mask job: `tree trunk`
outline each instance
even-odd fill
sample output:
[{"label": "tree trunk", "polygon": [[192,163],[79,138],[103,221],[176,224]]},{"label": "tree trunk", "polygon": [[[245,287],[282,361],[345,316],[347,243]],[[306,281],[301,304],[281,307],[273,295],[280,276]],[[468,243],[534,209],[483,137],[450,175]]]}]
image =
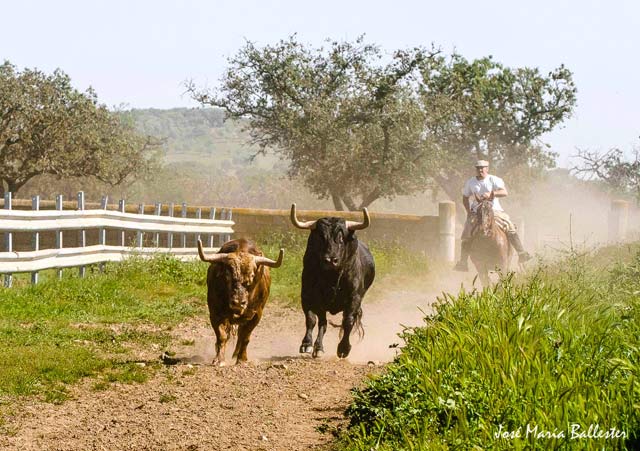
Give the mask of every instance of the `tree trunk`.
[{"label": "tree trunk", "polygon": [[26,182],[17,182],[13,180],[11,181],[7,181],[7,187],[6,192],[8,192],[12,193],[12,196],[15,197],[18,191]]},{"label": "tree trunk", "polygon": [[465,211],[462,201],[462,190],[464,187],[464,180],[460,177],[456,175],[453,175],[447,178],[437,173],[434,178],[438,185],[453,202],[454,200],[456,207],[456,212],[460,212],[456,216],[458,220],[463,222],[465,218],[463,214]]},{"label": "tree trunk", "polygon": [[342,198],[345,204],[349,211],[356,211],[357,209],[355,203],[351,197],[347,195],[342,195]]},{"label": "tree trunk", "polygon": [[380,197],[380,191],[377,187],[373,191],[363,198],[362,202],[359,208],[360,209],[366,208],[367,207],[376,200]]},{"label": "tree trunk", "polygon": [[331,195],[335,210],[338,211],[344,211],[345,209],[342,200],[340,196],[332,192]]}]

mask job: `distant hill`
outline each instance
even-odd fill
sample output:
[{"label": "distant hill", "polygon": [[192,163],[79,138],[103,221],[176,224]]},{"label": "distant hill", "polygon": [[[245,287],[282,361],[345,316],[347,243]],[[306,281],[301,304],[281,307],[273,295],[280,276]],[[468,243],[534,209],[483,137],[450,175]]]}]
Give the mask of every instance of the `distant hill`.
[{"label": "distant hill", "polygon": [[[198,161],[217,166],[238,166],[242,167],[250,165],[249,158],[258,150],[248,144],[248,136],[242,132],[240,123],[236,121],[224,121],[224,113],[221,109],[207,108],[175,108],[166,110],[156,109],[135,109],[130,112],[140,132],[144,134],[166,139],[165,152],[165,163],[177,163],[193,161]],[[277,160],[272,158],[261,158],[251,166],[256,167],[271,168]]]}]

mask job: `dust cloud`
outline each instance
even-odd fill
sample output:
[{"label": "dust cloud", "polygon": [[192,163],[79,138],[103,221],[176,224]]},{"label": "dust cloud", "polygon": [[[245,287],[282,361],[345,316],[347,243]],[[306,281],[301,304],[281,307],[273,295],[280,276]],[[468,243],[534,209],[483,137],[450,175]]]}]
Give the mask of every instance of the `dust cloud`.
[{"label": "dust cloud", "polygon": [[[590,249],[609,243],[609,219],[612,201],[621,199],[629,202],[626,240],[640,240],[640,211],[636,202],[606,191],[596,183],[583,181],[571,176],[566,169],[556,169],[547,173],[544,179],[529,186],[526,193],[510,187],[510,179],[508,175],[496,174],[504,177],[510,195],[500,200],[501,204],[518,228],[527,250],[545,257],[556,256],[558,252],[569,250],[571,246]],[[383,200],[375,203],[369,210],[422,215],[437,215],[439,201],[451,200],[442,193],[435,196],[425,193],[420,195],[399,197],[393,201]],[[465,218],[465,214],[460,203],[461,197],[457,201],[457,237],[460,236]]]},{"label": "dust cloud", "polygon": [[[462,285],[467,289],[472,288],[473,274],[463,274],[446,271],[429,281],[413,281],[404,288],[384,278],[375,282],[362,304],[364,335],[361,340],[355,331],[351,337],[352,350],[347,360],[355,364],[363,364],[370,363],[379,364],[391,361],[405,343],[399,335],[404,329],[424,325],[424,316],[433,313],[432,305],[443,292],[457,292]],[[305,330],[304,316],[301,308],[288,308],[276,305],[267,304],[262,320],[253,333],[248,349],[249,360],[253,362],[269,361],[274,362],[291,359],[312,358],[307,355],[301,356],[298,352]],[[202,321],[199,325],[192,327],[189,334],[193,341],[193,345],[182,347],[178,352],[178,359],[184,363],[209,364],[213,359],[215,352],[215,337],[211,327]],[[338,360],[336,353],[340,329],[329,325],[324,340],[325,353],[321,359]],[[231,358],[235,344],[235,339],[231,339],[227,345],[226,360],[227,365],[235,363]],[[340,325],[342,315],[328,315],[329,321]],[[314,331],[314,341],[317,331],[317,327]]]}]

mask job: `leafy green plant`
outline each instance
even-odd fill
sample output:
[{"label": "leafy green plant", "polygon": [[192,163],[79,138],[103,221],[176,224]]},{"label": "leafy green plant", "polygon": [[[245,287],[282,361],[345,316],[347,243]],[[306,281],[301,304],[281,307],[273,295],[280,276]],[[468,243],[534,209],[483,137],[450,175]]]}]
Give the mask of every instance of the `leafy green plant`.
[{"label": "leafy green plant", "polygon": [[[638,256],[630,263],[620,263],[610,272],[591,269],[589,256],[575,254],[556,265],[551,265],[520,281],[509,275],[495,286],[479,292],[461,292],[456,295],[445,295],[440,301],[433,316],[425,318],[425,325],[404,334],[406,346],[384,374],[371,380],[364,389],[354,390],[354,401],[347,411],[352,426],[339,442],[347,449],[600,449],[633,447],[640,437],[640,362],[637,354],[640,343],[640,313],[636,279]],[[618,434],[609,438],[577,438],[577,434],[597,425],[603,433],[615,428]]]}]

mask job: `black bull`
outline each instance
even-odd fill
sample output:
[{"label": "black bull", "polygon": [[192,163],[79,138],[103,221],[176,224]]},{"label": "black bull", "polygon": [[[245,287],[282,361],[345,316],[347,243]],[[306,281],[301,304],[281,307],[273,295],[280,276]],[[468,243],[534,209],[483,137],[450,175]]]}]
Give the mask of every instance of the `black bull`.
[{"label": "black bull", "polygon": [[[361,307],[362,299],[374,280],[375,266],[373,257],[366,245],[358,241],[354,231],[368,227],[370,221],[368,211],[363,209],[364,221],[360,223],[333,217],[323,218],[313,221],[298,221],[296,214],[296,207],[293,203],[291,210],[291,222],[298,228],[311,230],[309,236],[303,262],[301,299],[306,321],[306,332],[300,348],[301,353],[313,352],[313,357],[317,357],[323,353],[323,339],[327,326],[327,312],[333,314],[343,312],[342,325],[342,337],[337,348],[337,355],[341,358],[347,357],[351,349],[349,338],[354,327],[361,328],[362,311]],[[312,334],[317,321],[318,335],[312,348]]]}]

